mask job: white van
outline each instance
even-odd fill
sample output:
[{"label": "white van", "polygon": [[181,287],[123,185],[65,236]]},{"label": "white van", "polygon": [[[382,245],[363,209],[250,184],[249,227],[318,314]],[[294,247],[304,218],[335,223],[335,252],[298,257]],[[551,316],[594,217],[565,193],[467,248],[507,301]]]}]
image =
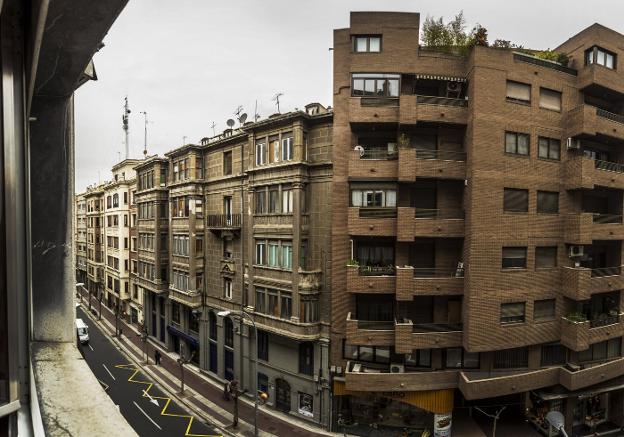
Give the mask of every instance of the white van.
[{"label": "white van", "polygon": [[76,323],[77,335],[79,340],[81,344],[87,344],[89,341],[88,327],[84,322],[82,319],[76,319]]}]

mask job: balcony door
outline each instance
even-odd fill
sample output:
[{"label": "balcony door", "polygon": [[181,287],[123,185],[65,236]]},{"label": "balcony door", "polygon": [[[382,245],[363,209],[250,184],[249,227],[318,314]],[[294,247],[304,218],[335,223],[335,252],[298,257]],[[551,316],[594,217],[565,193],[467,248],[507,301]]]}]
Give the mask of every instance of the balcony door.
[{"label": "balcony door", "polygon": [[226,224],[231,226],[232,222],[232,197],[230,196],[225,196],[223,199],[223,210],[225,218]]}]

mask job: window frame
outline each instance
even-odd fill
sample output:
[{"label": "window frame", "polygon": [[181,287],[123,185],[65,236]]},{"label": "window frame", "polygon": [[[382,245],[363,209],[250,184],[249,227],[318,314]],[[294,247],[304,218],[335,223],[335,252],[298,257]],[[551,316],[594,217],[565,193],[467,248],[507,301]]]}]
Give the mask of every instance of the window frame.
[{"label": "window frame", "polygon": [[[538,104],[539,108],[561,113],[563,106],[563,92],[549,88],[544,87],[540,87],[539,92],[539,97]],[[545,106],[542,102],[542,96],[549,93],[557,94],[559,98],[559,105],[558,109],[552,108]]]},{"label": "window frame", "polygon": [[[351,35],[352,43],[352,53],[381,53],[383,49],[383,39],[382,34],[366,34],[362,35],[358,34],[356,35]],[[357,50],[358,45],[357,44],[358,39],[366,39],[366,46],[365,50]],[[379,50],[371,50],[371,39],[379,39]]]},{"label": "window frame", "polygon": [[[538,136],[538,146],[537,144],[538,152],[538,159],[546,160],[551,161],[561,161],[561,140],[556,138],[542,136]],[[542,156],[542,144],[545,140],[546,144],[546,156]],[[557,149],[557,156],[558,157],[554,158],[550,156],[553,149]]]},{"label": "window frame", "polygon": [[[548,299],[541,299],[533,301],[533,322],[547,322],[551,321],[556,320],[556,298],[550,298]],[[544,305],[547,303],[552,305],[552,315],[536,317],[537,310],[537,304]]]},{"label": "window frame", "polygon": [[[532,100],[532,85],[523,82],[507,79],[506,82],[506,101],[508,102],[526,105],[530,107]],[[512,97],[509,96],[509,90],[508,85],[511,83],[528,87],[529,93],[529,98],[528,100]]]},{"label": "window frame", "polygon": [[[527,133],[521,132],[509,131],[505,131],[504,140],[504,153],[507,155],[530,157],[531,151],[531,135]],[[518,152],[519,144],[519,139],[522,137],[527,139],[527,153],[522,153]],[[515,137],[515,151],[508,151],[508,136],[511,135]]]},{"label": "window frame", "polygon": [[[529,190],[520,188],[504,187],[503,192],[503,213],[529,213]],[[509,203],[512,203],[512,199],[507,199],[507,195],[511,196],[512,192],[518,195],[522,194],[526,196],[526,209],[508,209]]]},{"label": "window frame", "polygon": [[[520,301],[518,302],[502,302],[500,305],[500,313],[499,322],[501,326],[522,324],[526,322],[526,301]],[[509,316],[503,317],[503,308],[512,306],[513,304],[518,306],[522,305],[522,314],[517,316]]]},{"label": "window frame", "polygon": [[[556,191],[537,190],[536,195],[536,214],[559,214],[559,201],[560,193]],[[550,210],[544,210],[543,204],[540,209],[540,197],[546,195],[556,195],[556,210],[548,211]]]}]

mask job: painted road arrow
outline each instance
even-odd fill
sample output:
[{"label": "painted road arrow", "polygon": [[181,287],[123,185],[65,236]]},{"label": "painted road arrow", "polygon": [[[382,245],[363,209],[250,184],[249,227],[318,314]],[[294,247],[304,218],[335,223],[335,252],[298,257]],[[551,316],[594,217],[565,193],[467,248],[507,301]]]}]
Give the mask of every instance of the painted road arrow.
[{"label": "painted road arrow", "polygon": [[158,401],[151,396],[146,390],[142,390],[144,397],[146,396],[150,399],[150,403],[151,402],[157,406],[159,406],[159,405]]}]

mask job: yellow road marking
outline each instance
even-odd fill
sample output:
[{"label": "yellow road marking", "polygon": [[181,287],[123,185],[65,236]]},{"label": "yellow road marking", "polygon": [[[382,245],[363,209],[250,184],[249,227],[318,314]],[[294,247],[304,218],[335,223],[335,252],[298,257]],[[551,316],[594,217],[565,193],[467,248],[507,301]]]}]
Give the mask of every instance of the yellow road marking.
[{"label": "yellow road marking", "polygon": [[172,413],[166,411],[172,398],[152,395],[148,393],[154,384],[152,382],[142,381],[138,381],[133,379],[136,375],[140,373],[140,369],[134,364],[127,364],[123,365],[115,365],[116,368],[124,369],[134,371],[128,379],[128,382],[139,384],[147,385],[147,388],[143,392],[142,397],[150,397],[154,399],[160,399],[166,401],[160,413],[163,416],[180,417],[190,419],[184,435],[186,437],[222,437],[221,435],[195,434],[190,433],[194,417],[190,415],[183,415]]}]

